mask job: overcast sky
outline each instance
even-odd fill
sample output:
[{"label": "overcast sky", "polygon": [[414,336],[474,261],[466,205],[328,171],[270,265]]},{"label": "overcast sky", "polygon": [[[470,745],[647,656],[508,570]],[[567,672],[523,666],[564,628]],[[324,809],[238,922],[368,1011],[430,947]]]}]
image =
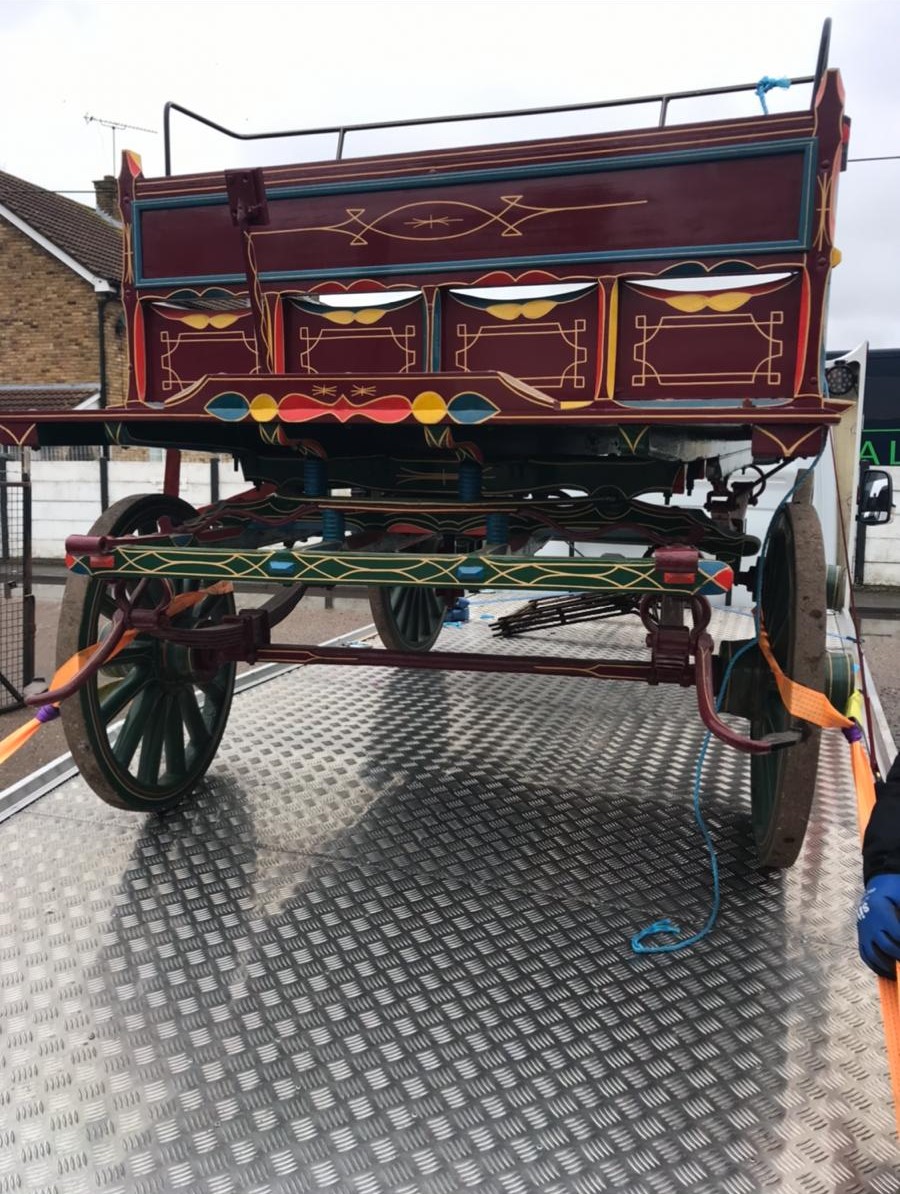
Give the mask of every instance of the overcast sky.
[{"label": "overcast sky", "polygon": [[[157,134],[128,130],[117,132],[117,150],[126,145],[142,154],[147,175],[162,173],[162,105],[171,98],[239,131],[329,125],[461,112],[562,104],[755,81],[762,76],[812,75],[823,19],[833,17],[830,63],[842,70],[852,122],[851,158],[900,154],[900,4],[895,0],[693,2],[524,0],[446,0],[287,2],[207,0],[0,0],[1,119],[0,168],[52,189],[80,190],[113,168],[112,133],[84,115],[157,130]],[[853,164],[841,180],[837,242],[845,258],[833,279],[829,347],[849,347],[866,337],[874,347],[900,347],[900,160]],[[346,153],[385,152],[435,144],[474,142],[611,127],[606,113],[539,120],[350,136]],[[226,167],[248,161],[301,160],[333,156],[334,142],[268,143],[260,153],[173,122],[174,172]],[[672,119],[755,114],[759,101],[750,93],[712,108],[673,107]],[[809,89],[771,93],[772,111],[806,105]],[[637,112],[615,117],[637,127],[655,121]]]}]

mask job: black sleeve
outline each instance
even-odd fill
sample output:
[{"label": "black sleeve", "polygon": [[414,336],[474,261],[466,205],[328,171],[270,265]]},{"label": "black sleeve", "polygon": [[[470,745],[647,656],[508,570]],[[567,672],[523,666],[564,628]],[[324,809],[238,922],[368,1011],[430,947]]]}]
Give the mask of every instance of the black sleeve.
[{"label": "black sleeve", "polygon": [[873,810],[864,836],[863,849],[863,874],[865,883],[877,875],[887,873],[900,874],[900,756],[898,754],[885,780],[876,782],[876,804]]}]

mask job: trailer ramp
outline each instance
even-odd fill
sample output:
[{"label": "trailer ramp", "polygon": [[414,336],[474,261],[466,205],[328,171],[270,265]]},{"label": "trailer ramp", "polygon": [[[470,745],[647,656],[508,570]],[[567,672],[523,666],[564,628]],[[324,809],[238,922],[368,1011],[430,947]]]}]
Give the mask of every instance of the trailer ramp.
[{"label": "trailer ramp", "polygon": [[[0,1193],[61,1194],[308,1194],[527,1194],[756,1194],[897,1194],[900,1175],[875,984],[855,956],[853,909],[860,879],[858,843],[844,739],[826,734],[816,816],[798,866],[783,875],[754,870],[745,759],[713,746],[704,778],[704,805],[719,851],[724,906],[715,934],[688,953],[637,958],[628,937],[661,914],[696,928],[709,912],[709,871],[689,803],[700,730],[691,692],[570,679],[308,667],[239,695],[219,758],[200,794],[177,815],[140,817],[104,807],[76,777],[0,826]],[[640,651],[644,633],[636,624],[601,622],[505,643],[504,650],[589,654]],[[486,622],[443,632],[447,649],[488,649]],[[746,619],[727,613],[716,628],[728,638],[747,634]]]}]

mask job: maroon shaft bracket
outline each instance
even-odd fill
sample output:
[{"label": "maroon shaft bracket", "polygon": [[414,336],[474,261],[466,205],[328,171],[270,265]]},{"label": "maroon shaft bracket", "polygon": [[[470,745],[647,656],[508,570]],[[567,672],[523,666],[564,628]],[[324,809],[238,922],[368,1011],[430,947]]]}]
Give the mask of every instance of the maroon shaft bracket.
[{"label": "maroon shaft bracket", "polygon": [[25,704],[31,707],[58,703],[77,692],[89,678],[96,674],[115,652],[128,627],[126,615],[120,609],[113,616],[109,632],[99,645],[97,649],[85,663],[66,683],[54,689],[31,695],[25,697]]},{"label": "maroon shaft bracket", "polygon": [[259,167],[243,170],[225,170],[225,181],[232,223],[240,232],[242,254],[254,326],[258,360],[266,362],[266,372],[275,372],[275,365],[271,350],[271,337],[267,335],[268,310],[259,280],[259,271],[251,231],[252,227],[269,225],[270,219],[263,172]]},{"label": "maroon shaft bracket", "polygon": [[754,755],[766,755],[779,746],[792,745],[797,739],[794,735],[784,736],[784,740],[764,739],[752,739],[735,731],[722,720],[716,711],[712,663],[714,643],[710,635],[704,631],[697,636],[694,651],[694,679],[699,714],[704,725],[718,739],[737,750]]},{"label": "maroon shaft bracket", "polygon": [[[721,719],[716,710],[712,663],[714,644],[707,630],[711,617],[711,608],[707,598],[695,596],[684,601],[644,596],[639,607],[641,619],[648,631],[647,644],[651,652],[652,674],[651,683],[675,683],[685,686],[693,684],[696,690],[699,714],[704,725],[713,735],[731,747],[745,753],[760,755],[768,754],[776,747],[790,745],[797,737],[779,736],[775,739],[753,739],[731,728]],[[658,565],[663,570],[691,567],[690,555],[684,549],[677,548],[655,553]],[[685,606],[691,615],[692,626],[682,625]]]}]

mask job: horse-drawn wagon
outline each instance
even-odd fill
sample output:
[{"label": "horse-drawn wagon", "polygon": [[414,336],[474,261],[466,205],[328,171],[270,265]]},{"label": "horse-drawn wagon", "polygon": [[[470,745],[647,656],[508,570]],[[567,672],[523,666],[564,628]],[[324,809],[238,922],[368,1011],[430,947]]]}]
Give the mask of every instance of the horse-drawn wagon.
[{"label": "horse-drawn wagon", "polygon": [[[700,716],[713,733],[752,757],[753,815],[762,863],[790,864],[801,844],[815,781],[818,735],[790,719],[760,650],[711,640],[709,599],[741,583],[754,591],[775,658],[792,678],[833,695],[847,679],[846,659],[830,667],[825,645],[826,573],[821,533],[806,481],[776,513],[764,547],[744,530],[747,510],[785,463],[816,459],[847,405],[826,392],[823,342],[838,183],[849,139],[840,78],[821,53],[808,110],[684,124],[669,124],[663,95],[657,127],[429,152],[149,178],[126,152],[119,184],[125,249],[122,288],[130,357],[128,400],[116,408],[4,419],[2,438],[22,445],[97,444],[166,448],[165,491],[119,501],[86,535],[71,537],[59,645],[61,659],[77,656],[76,675],[37,702],[60,701],[68,743],[85,777],[104,801],[137,811],[170,807],[192,789],[211,765],[228,716],[236,663],[245,660],[553,673],[694,687]],[[586,593],[603,612],[639,616],[647,631],[647,659],[638,661],[432,651],[447,611],[465,591],[486,588]],[[311,588],[367,585],[384,651],[277,643],[271,632]],[[196,511],[177,496],[180,449],[232,454],[247,480],[246,492]],[[236,613],[232,584],[278,582],[278,597]],[[547,554],[550,541],[610,545],[611,555]],[[704,509],[679,502],[699,481],[710,486]],[[748,719],[740,731],[722,712]]]}]

